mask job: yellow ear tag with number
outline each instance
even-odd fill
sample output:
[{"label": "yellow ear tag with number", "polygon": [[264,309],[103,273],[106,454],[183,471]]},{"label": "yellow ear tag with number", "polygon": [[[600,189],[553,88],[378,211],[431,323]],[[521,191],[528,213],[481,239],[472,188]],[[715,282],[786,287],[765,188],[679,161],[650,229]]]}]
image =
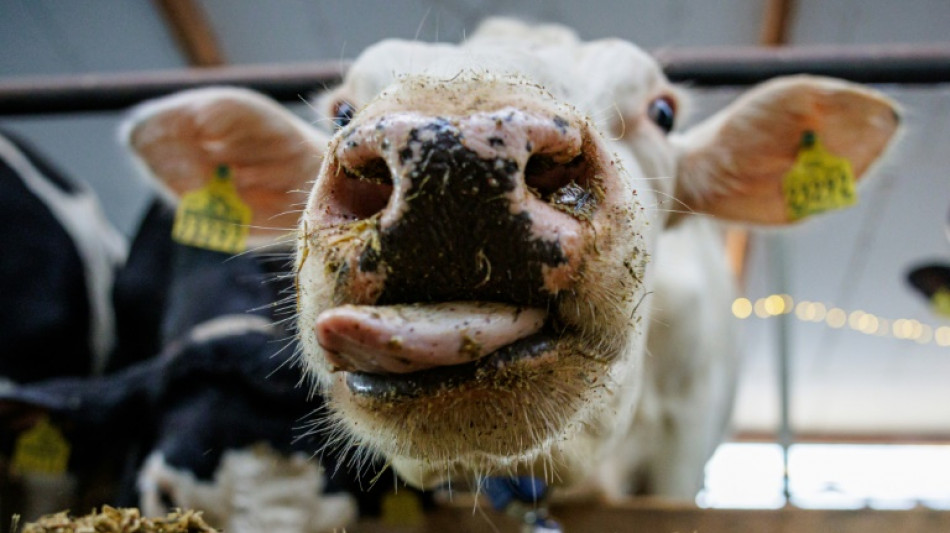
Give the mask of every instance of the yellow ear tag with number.
[{"label": "yellow ear tag with number", "polygon": [[942,287],[935,292],[931,298],[931,301],[934,311],[938,314],[945,317],[950,317],[950,288]]},{"label": "yellow ear tag with number", "polygon": [[786,204],[786,210],[789,220],[796,221],[811,215],[831,210],[839,209],[853,205],[857,199],[853,173],[848,160],[831,154],[822,146],[814,132],[806,131],[803,135],[799,152],[792,169],[784,176],[782,186]]},{"label": "yellow ear tag with number", "polygon": [[381,519],[384,524],[391,527],[398,526],[419,526],[423,524],[423,514],[422,505],[418,496],[414,493],[408,490],[390,492],[384,495],[381,502]]},{"label": "yellow ear tag with number", "polygon": [[215,175],[206,186],[183,196],[177,210],[172,231],[172,238],[182,244],[232,254],[243,252],[246,248],[252,213],[250,207],[240,199],[231,177],[229,168],[224,164],[217,168]]},{"label": "yellow ear tag with number", "polygon": [[69,443],[58,429],[50,422],[48,418],[44,417],[32,428],[24,432],[17,438],[12,458],[12,468],[16,471],[22,473],[36,473],[54,475],[62,474],[66,471],[71,450]]}]

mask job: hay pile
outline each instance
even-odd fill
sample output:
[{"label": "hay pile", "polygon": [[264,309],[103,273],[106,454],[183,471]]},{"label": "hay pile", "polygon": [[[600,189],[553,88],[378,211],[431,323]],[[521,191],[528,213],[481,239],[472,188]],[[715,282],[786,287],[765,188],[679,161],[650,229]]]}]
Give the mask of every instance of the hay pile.
[{"label": "hay pile", "polygon": [[120,509],[104,506],[100,512],[94,511],[86,516],[70,518],[66,512],[46,516],[35,522],[26,524],[20,533],[213,533],[217,531],[206,524],[199,513],[192,511],[176,511],[163,518],[142,518],[139,510],[134,508]]}]

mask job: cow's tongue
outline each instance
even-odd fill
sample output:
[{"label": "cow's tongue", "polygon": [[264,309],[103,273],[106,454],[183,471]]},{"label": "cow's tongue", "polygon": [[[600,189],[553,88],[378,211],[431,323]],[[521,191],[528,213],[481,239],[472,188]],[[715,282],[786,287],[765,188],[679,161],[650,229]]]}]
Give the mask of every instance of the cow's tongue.
[{"label": "cow's tongue", "polygon": [[326,351],[329,362],[337,369],[356,372],[381,373],[408,373],[435,367],[461,364],[473,361],[540,330],[546,318],[545,311],[534,308],[525,309],[497,303],[447,302],[448,303],[381,306],[366,306],[346,305],[325,311],[318,316],[315,329],[318,342]]}]

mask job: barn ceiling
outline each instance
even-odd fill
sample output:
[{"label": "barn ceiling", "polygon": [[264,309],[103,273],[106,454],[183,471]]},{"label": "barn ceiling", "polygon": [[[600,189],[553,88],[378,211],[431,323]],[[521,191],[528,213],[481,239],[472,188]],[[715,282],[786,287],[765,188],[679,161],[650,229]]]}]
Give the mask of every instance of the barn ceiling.
[{"label": "barn ceiling", "polygon": [[[746,364],[736,411],[736,426],[746,432],[771,432],[776,427],[778,408],[777,367],[780,321],[786,320],[792,368],[792,426],[801,433],[845,436],[874,435],[932,438],[950,438],[950,348],[938,343],[950,320],[934,314],[925,300],[913,293],[903,279],[911,264],[931,260],[950,262],[950,243],[943,228],[950,205],[950,149],[950,86],[888,86],[882,88],[903,106],[907,120],[902,142],[864,187],[860,206],[817,219],[780,234],[754,231],[750,250],[746,293],[751,300],[786,292],[796,301],[860,312],[888,322],[871,333],[866,323],[833,328],[828,321],[805,320],[807,313],[744,319]],[[510,14],[531,20],[570,24],[585,38],[622,37],[649,49],[684,46],[753,45],[761,42],[770,4],[784,3],[766,0],[606,0],[587,4],[570,0],[408,0],[404,1],[340,0],[262,2],[251,0],[197,0],[222,60],[230,64],[286,63],[351,58],[373,42],[386,37],[457,42],[486,15]],[[52,0],[0,0],[0,78],[37,75],[102,73],[184,68],[192,62],[171,32],[158,2],[115,0],[72,2]],[[110,219],[128,234],[140,216],[149,192],[115,141],[120,115],[84,114],[36,118],[21,116],[0,119],[0,126],[20,133],[37,143],[60,165],[98,190]],[[791,3],[783,39],[788,45],[946,42],[950,3],[943,0],[798,0]],[[737,90],[727,88],[696,91],[697,120],[738,95]],[[919,335],[907,340],[897,320],[920,325]]]}]

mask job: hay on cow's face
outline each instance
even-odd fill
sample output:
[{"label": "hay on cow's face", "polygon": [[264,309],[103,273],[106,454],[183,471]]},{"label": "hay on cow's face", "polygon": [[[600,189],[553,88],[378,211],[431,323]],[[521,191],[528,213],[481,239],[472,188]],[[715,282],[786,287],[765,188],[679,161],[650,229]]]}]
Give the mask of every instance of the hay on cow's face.
[{"label": "hay on cow's face", "polygon": [[38,521],[26,524],[20,533],[213,533],[217,531],[204,522],[199,512],[191,511],[175,511],[162,518],[144,518],[140,516],[140,510],[133,508],[123,508],[119,509],[104,505],[100,513],[95,511],[85,516],[69,518],[67,511],[42,517]]}]

